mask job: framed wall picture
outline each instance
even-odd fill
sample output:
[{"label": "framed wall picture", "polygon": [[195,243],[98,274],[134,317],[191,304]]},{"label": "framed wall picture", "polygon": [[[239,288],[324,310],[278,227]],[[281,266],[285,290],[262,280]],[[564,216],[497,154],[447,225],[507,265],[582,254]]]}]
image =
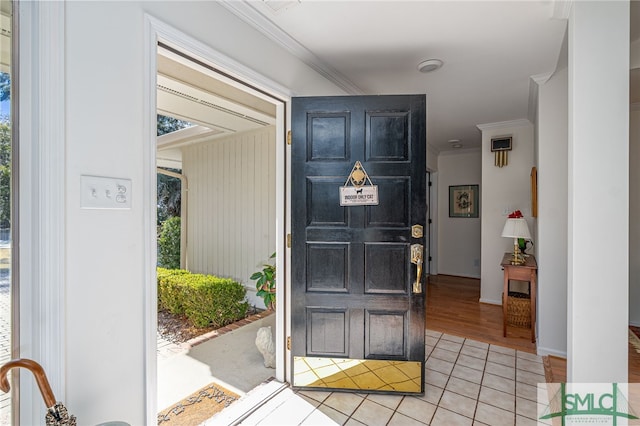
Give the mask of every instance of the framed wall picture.
[{"label": "framed wall picture", "polygon": [[479,218],[479,185],[458,185],[456,186],[449,186],[449,217],[474,218]]}]

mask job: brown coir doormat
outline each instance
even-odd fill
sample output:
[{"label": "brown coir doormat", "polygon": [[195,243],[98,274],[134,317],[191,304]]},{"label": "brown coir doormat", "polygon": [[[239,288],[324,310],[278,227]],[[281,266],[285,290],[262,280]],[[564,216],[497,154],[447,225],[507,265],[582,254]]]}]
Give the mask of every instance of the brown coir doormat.
[{"label": "brown coir doormat", "polygon": [[238,395],[222,387],[216,383],[207,386],[192,394],[178,403],[162,411],[158,415],[157,424],[169,426],[187,426],[200,424],[228,406],[239,398]]}]

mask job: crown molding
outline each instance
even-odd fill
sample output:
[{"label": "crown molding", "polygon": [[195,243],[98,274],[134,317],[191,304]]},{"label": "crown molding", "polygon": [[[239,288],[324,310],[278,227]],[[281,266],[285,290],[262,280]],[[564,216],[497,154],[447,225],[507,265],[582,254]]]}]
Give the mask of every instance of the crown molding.
[{"label": "crown molding", "polygon": [[476,126],[479,130],[484,131],[501,128],[512,127],[521,127],[532,126],[532,123],[527,119],[519,119],[515,120],[483,124],[479,124]]},{"label": "crown molding", "polygon": [[554,73],[552,72],[546,72],[548,73],[544,73],[530,76],[531,80],[533,80],[536,84],[541,85],[546,84],[547,81],[551,78]]},{"label": "crown molding", "polygon": [[442,156],[449,156],[474,153],[480,153],[482,148],[478,147],[471,147],[469,148],[464,148],[452,150],[441,151],[439,155]]},{"label": "crown molding", "polygon": [[355,95],[365,94],[364,91],[339,72],[327,64],[322,61],[310,51],[278,26],[248,2],[243,0],[223,0],[218,3],[249,25],[254,28],[279,45],[299,59],[308,66],[343,90],[348,94]]},{"label": "crown molding", "polygon": [[528,113],[528,118],[531,123],[535,122],[537,117],[537,113],[538,91],[539,86],[544,85],[551,77],[555,73],[551,72],[546,72],[548,73],[544,73],[530,76],[529,92]]},{"label": "crown molding", "polygon": [[574,0],[553,0],[553,7],[552,18],[560,20],[567,20],[569,17],[571,9],[573,5]]}]

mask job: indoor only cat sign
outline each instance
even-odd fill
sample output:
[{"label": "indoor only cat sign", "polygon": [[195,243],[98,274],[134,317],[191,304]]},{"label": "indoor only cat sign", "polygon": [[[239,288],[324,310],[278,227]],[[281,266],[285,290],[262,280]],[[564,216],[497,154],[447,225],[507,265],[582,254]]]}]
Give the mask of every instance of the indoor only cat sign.
[{"label": "indoor only cat sign", "polygon": [[356,161],[354,166],[344,185],[340,189],[340,206],[347,206],[374,205],[379,205],[378,191],[378,187],[372,183],[367,173],[364,169],[360,161]]}]

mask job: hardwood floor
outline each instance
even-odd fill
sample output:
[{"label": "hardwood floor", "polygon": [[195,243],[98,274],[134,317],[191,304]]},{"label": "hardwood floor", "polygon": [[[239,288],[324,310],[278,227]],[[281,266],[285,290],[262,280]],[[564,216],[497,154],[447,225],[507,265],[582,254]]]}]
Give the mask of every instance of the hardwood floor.
[{"label": "hardwood floor", "polygon": [[480,280],[476,279],[442,275],[429,276],[427,288],[426,309],[426,328],[433,330],[525,351],[535,354],[535,344],[530,342],[530,329],[511,327],[507,327],[507,337],[503,337],[502,330],[502,306],[480,303]]},{"label": "hardwood floor", "polygon": [[[508,347],[532,353],[536,352],[536,345],[530,341],[530,329],[515,327],[507,327],[507,337],[502,337],[502,306],[479,303],[480,295],[480,280],[468,278],[443,275],[429,276],[427,288],[426,311],[426,327],[429,329],[476,340]],[[566,382],[566,359],[550,356],[548,360],[549,371],[553,382]],[[640,354],[629,344],[629,383],[640,383]]]}]

